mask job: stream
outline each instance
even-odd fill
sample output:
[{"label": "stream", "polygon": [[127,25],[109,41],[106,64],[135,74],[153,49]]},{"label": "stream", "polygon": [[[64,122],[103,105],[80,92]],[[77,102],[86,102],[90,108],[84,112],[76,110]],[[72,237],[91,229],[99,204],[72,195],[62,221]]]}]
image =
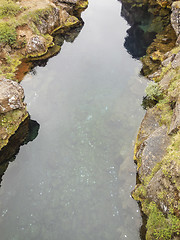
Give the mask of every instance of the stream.
[{"label": "stream", "polygon": [[142,220],[138,204],[132,199],[131,194],[136,182],[136,166],[133,161],[133,152],[134,144],[140,123],[144,115],[144,111],[141,104],[147,82],[139,74],[141,67],[141,63],[130,55],[124,47],[124,42],[127,35],[126,31],[130,27],[120,15],[121,9],[121,3],[115,0],[89,0],[89,6],[82,14],[84,25],[76,38],[71,41],[71,36],[66,37],[59,54],[49,59],[43,66],[38,66],[25,76],[21,84],[25,91],[27,107],[32,119],[36,121],[40,126],[37,137],[32,141],[22,146],[14,161],[10,163],[2,179],[0,191],[0,224],[1,240],[120,240],[126,239],[133,240],[140,240],[140,231]]}]

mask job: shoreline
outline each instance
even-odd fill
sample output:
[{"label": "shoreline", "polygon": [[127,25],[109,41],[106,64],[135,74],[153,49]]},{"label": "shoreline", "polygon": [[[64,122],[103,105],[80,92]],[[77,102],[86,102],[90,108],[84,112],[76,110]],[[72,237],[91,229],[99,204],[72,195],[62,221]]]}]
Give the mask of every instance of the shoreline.
[{"label": "shoreline", "polygon": [[[180,167],[180,98],[180,52],[179,39],[180,33],[179,24],[180,2],[173,2],[172,7],[170,2],[168,6],[160,5],[160,8],[167,8],[171,7],[171,24],[175,31],[177,40],[175,46],[171,47],[171,50],[164,52],[160,41],[158,47],[158,34],[153,42],[147,49],[147,55],[141,59],[143,64],[143,72],[150,81],[149,85],[146,89],[146,96],[143,101],[143,106],[146,110],[146,114],[140,126],[136,141],[134,152],[134,160],[137,165],[137,171],[138,181],[132,195],[135,200],[139,202],[143,213],[147,216],[146,235],[146,240],[160,239],[164,240],[173,239],[175,240],[180,239]],[[157,71],[146,71],[148,62],[151,70]],[[154,43],[157,45],[153,52],[148,50],[154,47]],[[150,0],[148,6],[151,10],[151,0]],[[154,61],[156,68],[151,68]]]},{"label": "shoreline", "polygon": [[[143,212],[147,217],[147,225],[146,240],[161,239],[179,239],[180,211],[180,149],[180,99],[179,95],[180,89],[180,48],[179,43],[180,35],[178,23],[180,10],[180,6],[179,2],[174,2],[172,8],[171,23],[175,31],[175,34],[166,22],[163,23],[166,30],[161,34],[157,33],[155,38],[148,48],[146,56],[142,58],[143,66],[142,73],[148,77],[153,82],[147,90],[146,102],[144,104],[147,110],[144,118],[141,124],[136,141],[134,153],[134,159],[137,164],[138,183],[132,194],[133,198],[139,202]],[[3,148],[8,143],[9,139],[16,131],[28,116],[28,112],[24,103],[24,95],[22,87],[10,80],[4,78],[10,78],[16,81],[18,75],[19,80],[23,78],[24,74],[31,69],[31,64],[27,64],[21,59],[28,59],[37,60],[42,58],[47,59],[60,51],[60,46],[54,45],[52,34],[59,29],[69,30],[74,27],[80,24],[80,12],[87,7],[87,1],[67,0],[63,1],[63,5],[57,0],[44,1],[51,5],[44,5],[41,11],[37,10],[38,6],[34,5],[33,15],[29,15],[32,21],[29,26],[24,21],[22,25],[14,27],[17,31],[15,47],[9,46],[14,44],[5,42],[0,52],[3,57],[1,64],[3,71],[0,82],[2,91],[0,102],[0,148]],[[170,13],[171,1],[159,1],[154,5],[152,0],[134,3],[131,10],[134,9],[143,8],[155,15],[155,20],[152,21],[153,32],[156,27],[153,22],[157,20],[159,12],[163,15],[162,19]],[[20,9],[30,9],[32,7],[23,5],[23,0],[21,0],[22,5]],[[122,3],[127,3],[130,7],[133,1],[129,0],[122,0]],[[21,63],[24,69],[26,65],[25,71],[16,71]],[[18,19],[23,12],[19,11]],[[159,3],[158,12],[155,7]],[[45,14],[47,21],[43,18]],[[129,23],[133,20],[129,18]]]},{"label": "shoreline", "polygon": [[14,134],[21,124],[29,115],[24,102],[24,92],[21,86],[17,82],[21,81],[26,73],[31,70],[34,60],[47,59],[55,55],[60,51],[61,47],[54,43],[53,35],[58,31],[67,32],[76,27],[83,24],[81,17],[81,12],[87,8],[88,4],[87,0],[43,0],[37,1],[23,0],[16,2],[11,0],[7,3],[3,0],[0,5],[0,9],[2,16],[0,20],[0,28],[2,33],[0,41],[0,89],[0,151],[9,141],[10,137]]}]

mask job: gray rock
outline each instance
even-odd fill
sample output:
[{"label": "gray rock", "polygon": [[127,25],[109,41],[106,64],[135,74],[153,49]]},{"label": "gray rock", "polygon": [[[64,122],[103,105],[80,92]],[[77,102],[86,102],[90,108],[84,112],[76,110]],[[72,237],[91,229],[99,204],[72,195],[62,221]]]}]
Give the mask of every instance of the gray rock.
[{"label": "gray rock", "polygon": [[160,85],[161,89],[166,90],[168,90],[169,85],[172,79],[172,73],[171,72],[167,72],[159,83],[159,87]]},{"label": "gray rock", "polygon": [[177,69],[175,68],[180,67],[180,52],[178,52],[174,58],[173,62],[172,60],[172,65],[171,65],[173,69]]},{"label": "gray rock", "polygon": [[47,34],[47,33],[49,34],[55,29],[60,26],[60,11],[57,7],[53,7],[51,11],[52,12],[48,12],[41,17],[40,17],[38,22],[34,22],[36,26],[41,34]]},{"label": "gray rock", "polygon": [[161,69],[158,70],[154,73],[150,75],[147,76],[149,80],[152,80],[152,82],[154,78],[158,78],[161,74]]},{"label": "gray rock", "polygon": [[163,67],[165,67],[169,65],[173,60],[175,56],[175,54],[173,54],[167,58],[161,63]]},{"label": "gray rock", "polygon": [[79,0],[55,0],[55,2],[64,3],[72,4],[76,4]]},{"label": "gray rock", "polygon": [[24,92],[22,87],[16,82],[11,80],[5,79],[1,79],[0,82],[0,113],[4,113],[8,112],[12,110],[18,109],[25,108],[25,104],[23,102],[24,96]]},{"label": "gray rock", "polygon": [[166,147],[168,146],[169,142],[169,138],[167,134],[167,127],[163,125],[155,130],[144,142],[144,147],[142,151],[141,158],[141,167],[140,165],[139,173],[141,181],[143,181],[144,177],[145,177],[151,174],[153,168],[157,163],[161,161],[166,151]]},{"label": "gray rock", "polygon": [[175,109],[174,110],[172,119],[170,127],[169,134],[172,134],[177,132],[180,128],[180,97],[176,103]]},{"label": "gray rock", "polygon": [[35,35],[36,36],[32,36],[29,40],[27,44],[26,50],[27,54],[33,54],[38,53],[38,55],[39,55],[44,52],[45,52],[47,48],[46,44],[46,40],[41,36]]},{"label": "gray rock", "polygon": [[[160,208],[163,213],[169,213],[169,209],[173,207],[174,208],[178,214],[178,203],[180,200],[180,195],[178,194],[177,187],[180,183],[180,166],[174,162],[171,162],[170,167],[166,167],[168,168],[163,170],[161,168],[158,170],[150,181],[147,187],[147,197],[152,201],[156,202],[156,203]],[[171,177],[168,177],[168,173],[169,175]],[[173,202],[171,201],[173,198]]]},{"label": "gray rock", "polygon": [[171,19],[171,23],[176,33],[177,37],[179,36],[180,32],[180,1],[175,1],[172,5],[172,10]]}]

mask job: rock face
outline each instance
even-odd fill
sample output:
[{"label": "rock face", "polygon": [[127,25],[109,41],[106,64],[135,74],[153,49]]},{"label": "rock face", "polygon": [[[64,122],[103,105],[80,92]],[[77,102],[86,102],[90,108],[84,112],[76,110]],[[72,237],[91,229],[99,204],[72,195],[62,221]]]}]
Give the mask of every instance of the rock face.
[{"label": "rock face", "polygon": [[5,79],[1,79],[3,80],[0,80],[0,128],[0,148],[1,148],[6,145],[11,135],[15,133],[15,132],[18,128],[20,124],[20,123],[24,121],[28,115],[28,114],[26,110],[26,106],[23,101],[24,99],[24,92],[22,88],[18,83],[11,80]]},{"label": "rock face", "polygon": [[[154,107],[148,108],[140,127],[136,142],[134,159],[137,163],[138,169],[138,177],[139,181],[135,189],[132,194],[135,199],[141,202],[142,210],[148,217],[146,239],[149,240],[159,239],[161,240],[180,239],[180,95],[179,97],[180,91],[180,48],[179,43],[178,39],[173,49],[164,54],[165,53],[159,51],[163,45],[158,43],[156,46],[152,44],[156,50],[151,56],[151,61],[159,61],[159,65],[156,72],[148,77],[158,83],[158,85],[163,93],[161,98]],[[160,5],[157,8],[158,12],[162,12],[166,7],[172,5],[171,21],[176,34],[176,38],[179,38],[180,34],[180,2],[166,1],[153,1],[149,0],[150,8],[150,12],[152,9],[153,3]],[[144,7],[144,1],[136,1],[135,5],[141,3]],[[168,36],[163,36],[167,38],[163,41],[168,42]],[[123,0],[123,2],[131,2],[129,1]]]},{"label": "rock face", "polygon": [[24,99],[24,91],[20,85],[18,83],[11,80],[5,79],[1,79],[0,82],[0,114],[4,113],[17,109],[24,109],[25,107],[25,105],[23,101]]},{"label": "rock face", "polygon": [[[73,0],[69,1],[67,0],[63,1],[57,0],[37,0],[39,1],[31,0],[21,0],[19,1],[14,1],[14,6],[20,9],[18,14],[13,17],[13,21],[16,21],[16,24],[12,25],[12,16],[5,13],[5,16],[1,18],[1,34],[2,36],[0,40],[0,64],[2,72],[0,75],[6,78],[15,79],[15,76],[17,68],[21,63],[21,60],[25,58],[33,58],[43,56],[48,52],[49,48],[54,46],[52,34],[56,31],[60,29],[64,31],[82,24],[82,20],[80,16],[82,11],[88,6],[88,0]],[[7,8],[11,6],[11,1],[7,1]],[[0,2],[0,8],[3,7],[1,1]]]},{"label": "rock face", "polygon": [[173,3],[172,6],[171,22],[173,27],[175,31],[177,36],[179,36],[180,34],[180,2],[178,1],[177,1]]},{"label": "rock face", "polygon": [[50,10],[45,12],[38,20],[39,21],[35,21],[35,23],[38,29],[41,34],[51,34],[53,30],[59,27],[60,25],[60,12],[59,8],[55,7],[52,7]]},{"label": "rock face", "polygon": [[166,149],[169,143],[169,138],[167,134],[167,127],[163,125],[155,130],[143,143],[144,148],[142,149],[141,147],[141,153],[138,154],[141,156],[141,165],[139,169],[139,176],[141,181],[143,182],[144,179],[151,174],[152,170],[155,166],[155,165],[161,161],[166,152]]}]

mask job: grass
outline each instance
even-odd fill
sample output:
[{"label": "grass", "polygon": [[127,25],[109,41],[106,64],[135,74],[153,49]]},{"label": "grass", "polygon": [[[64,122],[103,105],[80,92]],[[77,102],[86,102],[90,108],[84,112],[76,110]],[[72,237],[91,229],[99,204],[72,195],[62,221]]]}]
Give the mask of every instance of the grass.
[{"label": "grass", "polygon": [[22,11],[21,7],[19,6],[18,5],[15,1],[11,0],[1,0],[0,5],[0,19],[7,17],[11,17],[16,16]]},{"label": "grass", "polygon": [[0,25],[0,43],[7,44],[9,44],[11,46],[16,43],[16,38],[17,36],[16,29],[13,25],[9,25],[9,24],[5,22],[1,22]]},{"label": "grass", "polygon": [[147,240],[150,239],[169,240],[171,239],[173,234],[176,233],[176,235],[179,235],[180,233],[180,227],[179,229],[180,224],[180,220],[175,216],[169,213],[167,219],[163,214],[158,208],[156,204],[153,202],[151,202],[148,207],[149,213],[149,217],[147,223],[147,228],[148,230],[146,238]]}]

